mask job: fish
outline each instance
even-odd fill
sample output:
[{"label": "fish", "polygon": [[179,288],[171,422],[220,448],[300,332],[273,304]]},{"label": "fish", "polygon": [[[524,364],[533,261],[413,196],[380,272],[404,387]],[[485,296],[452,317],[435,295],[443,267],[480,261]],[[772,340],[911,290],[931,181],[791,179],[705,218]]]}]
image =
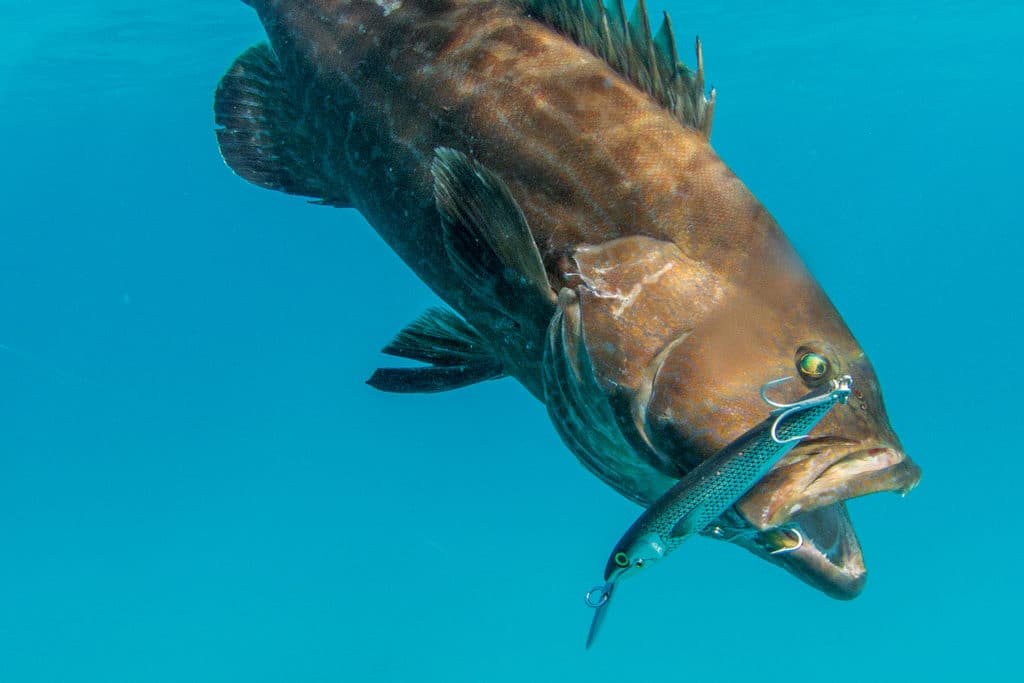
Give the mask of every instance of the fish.
[{"label": "fish", "polygon": [[[684,541],[708,527],[764,476],[773,465],[807,435],[835,405],[847,404],[853,383],[851,376],[843,376],[811,391],[793,404],[780,404],[767,398],[765,389],[793,378],[789,377],[767,383],[761,390],[762,399],[777,408],[770,416],[692,470],[641,514],[616,544],[608,558],[604,573],[604,583],[586,594],[586,603],[596,609],[586,643],[587,649],[591,647],[603,622],[618,582],[663,559],[680,547]],[[770,534],[758,534],[757,539],[773,556],[801,548],[802,538],[799,532],[778,528]]]},{"label": "fish", "polygon": [[[715,153],[710,141],[717,94],[705,85],[703,46],[696,40],[694,67],[682,63],[668,16],[654,31],[643,1],[628,15],[621,0],[342,0],[248,0],[269,38],[243,52],[222,76],[214,96],[215,132],[223,160],[236,174],[257,186],[306,198],[319,205],[356,210],[443,302],[403,328],[383,351],[419,365],[377,370],[367,382],[379,390],[410,393],[448,391],[510,376],[545,404],[557,433],[583,466],[618,493],[646,508],[762,417],[763,406],[749,388],[792,373],[794,397],[845,374],[855,379],[850,410],[831,413],[703,534],[739,546],[833,597],[849,600],[863,589],[867,568],[845,501],[882,490],[906,494],[921,476],[891,426],[874,369],[843,319],[767,210]],[[796,529],[806,542],[792,552],[773,555],[750,539],[778,528]],[[841,262],[841,244],[819,243]]]}]

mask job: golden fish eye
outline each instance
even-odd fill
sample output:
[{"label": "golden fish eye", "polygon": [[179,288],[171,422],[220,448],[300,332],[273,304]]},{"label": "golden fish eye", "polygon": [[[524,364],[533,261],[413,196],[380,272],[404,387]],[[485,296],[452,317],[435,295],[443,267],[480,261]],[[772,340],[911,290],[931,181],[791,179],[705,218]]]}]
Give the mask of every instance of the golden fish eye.
[{"label": "golden fish eye", "polygon": [[615,554],[614,559],[615,563],[620,567],[625,567],[629,566],[630,562],[628,556],[623,552],[619,552]]},{"label": "golden fish eye", "polygon": [[800,372],[805,378],[812,379],[819,379],[825,376],[829,369],[829,363],[824,357],[816,353],[811,352],[803,355],[798,362],[798,368]]}]

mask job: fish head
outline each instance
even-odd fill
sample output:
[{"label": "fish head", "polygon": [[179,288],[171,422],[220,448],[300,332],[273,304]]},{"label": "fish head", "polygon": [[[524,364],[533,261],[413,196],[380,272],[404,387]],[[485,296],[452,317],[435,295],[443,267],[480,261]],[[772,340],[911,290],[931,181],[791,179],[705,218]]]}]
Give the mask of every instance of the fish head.
[{"label": "fish head", "polygon": [[[866,571],[855,531],[843,503],[849,499],[880,491],[909,492],[918,482],[921,470],[907,456],[888,418],[879,381],[871,363],[829,300],[813,280],[788,274],[777,284],[737,290],[667,355],[652,379],[651,396],[644,412],[644,432],[656,452],[671,453],[686,470],[718,451],[766,416],[766,406],[757,388],[772,380],[790,377],[791,381],[769,387],[768,397],[779,404],[795,401],[805,392],[844,374],[853,378],[853,389],[847,405],[835,408],[734,506],[739,527],[757,532],[736,535],[740,545],[781,566],[834,597],[852,598],[863,588]],[[805,542],[795,549],[780,554],[771,542],[763,542],[767,532],[785,527],[795,529]]]},{"label": "fish head", "polygon": [[[623,243],[577,253],[574,264],[582,282],[576,296],[582,334],[595,376],[604,389],[617,425],[638,456],[659,473],[677,479],[765,419],[772,409],[758,391],[773,380],[790,379],[765,389],[775,403],[788,403],[842,375],[850,375],[854,385],[847,405],[836,407],[759,482],[733,506],[723,523],[731,529],[723,536],[787,570],[834,597],[850,598],[862,589],[865,572],[859,544],[843,501],[879,491],[907,492],[916,485],[921,471],[906,454],[888,419],[877,376],[866,355],[820,287],[795,257],[760,260],[760,272],[745,272],[743,281],[727,280],[664,243],[645,244],[642,238],[630,238],[631,256]],[[802,541],[796,547],[779,548],[780,529],[792,530]]]},{"label": "fish head", "polygon": [[771,381],[787,377],[792,381],[772,386],[768,398],[784,404],[844,374],[853,378],[853,389],[848,406],[836,408],[739,503],[744,515],[758,530],[784,524],[795,514],[877,491],[907,492],[918,481],[919,469],[906,455],[889,421],[877,376],[869,359],[818,287],[810,295],[781,306],[776,297],[735,295],[669,351],[651,379],[651,394],[644,411],[644,430],[656,450],[675,455],[687,470],[708,457],[765,417],[768,407],[757,389]]}]

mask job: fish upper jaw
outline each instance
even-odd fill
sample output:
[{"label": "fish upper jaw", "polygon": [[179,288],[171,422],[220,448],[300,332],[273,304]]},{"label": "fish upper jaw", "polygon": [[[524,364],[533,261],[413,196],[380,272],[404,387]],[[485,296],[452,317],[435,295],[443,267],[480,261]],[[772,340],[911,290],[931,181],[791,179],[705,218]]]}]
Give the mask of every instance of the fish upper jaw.
[{"label": "fish upper jaw", "polygon": [[787,524],[797,515],[810,512],[850,499],[888,490],[905,495],[919,482],[920,469],[899,447],[886,444],[871,445],[836,437],[818,437],[801,444],[737,503],[740,513],[756,528],[762,530]]}]

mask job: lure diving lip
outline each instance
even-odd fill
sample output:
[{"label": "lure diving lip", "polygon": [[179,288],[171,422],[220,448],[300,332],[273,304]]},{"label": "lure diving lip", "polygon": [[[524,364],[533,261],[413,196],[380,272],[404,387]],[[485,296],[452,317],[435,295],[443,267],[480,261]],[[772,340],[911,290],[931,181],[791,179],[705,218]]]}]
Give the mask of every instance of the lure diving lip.
[{"label": "lure diving lip", "polygon": [[[596,609],[585,646],[592,645],[603,622],[617,582],[652,562],[662,559],[675,550],[688,538],[709,526],[748,491],[798,442],[807,436],[836,403],[846,403],[852,389],[852,377],[844,375],[814,389],[794,403],[779,403],[767,398],[766,391],[769,387],[792,378],[785,378],[767,383],[761,389],[761,398],[774,408],[769,417],[692,470],[640,515],[615,546],[607,562],[604,575],[605,583],[590,590],[586,596],[587,605]],[[771,553],[785,553],[799,548],[803,540],[798,530],[781,528],[760,532],[765,542],[775,546]]]}]

